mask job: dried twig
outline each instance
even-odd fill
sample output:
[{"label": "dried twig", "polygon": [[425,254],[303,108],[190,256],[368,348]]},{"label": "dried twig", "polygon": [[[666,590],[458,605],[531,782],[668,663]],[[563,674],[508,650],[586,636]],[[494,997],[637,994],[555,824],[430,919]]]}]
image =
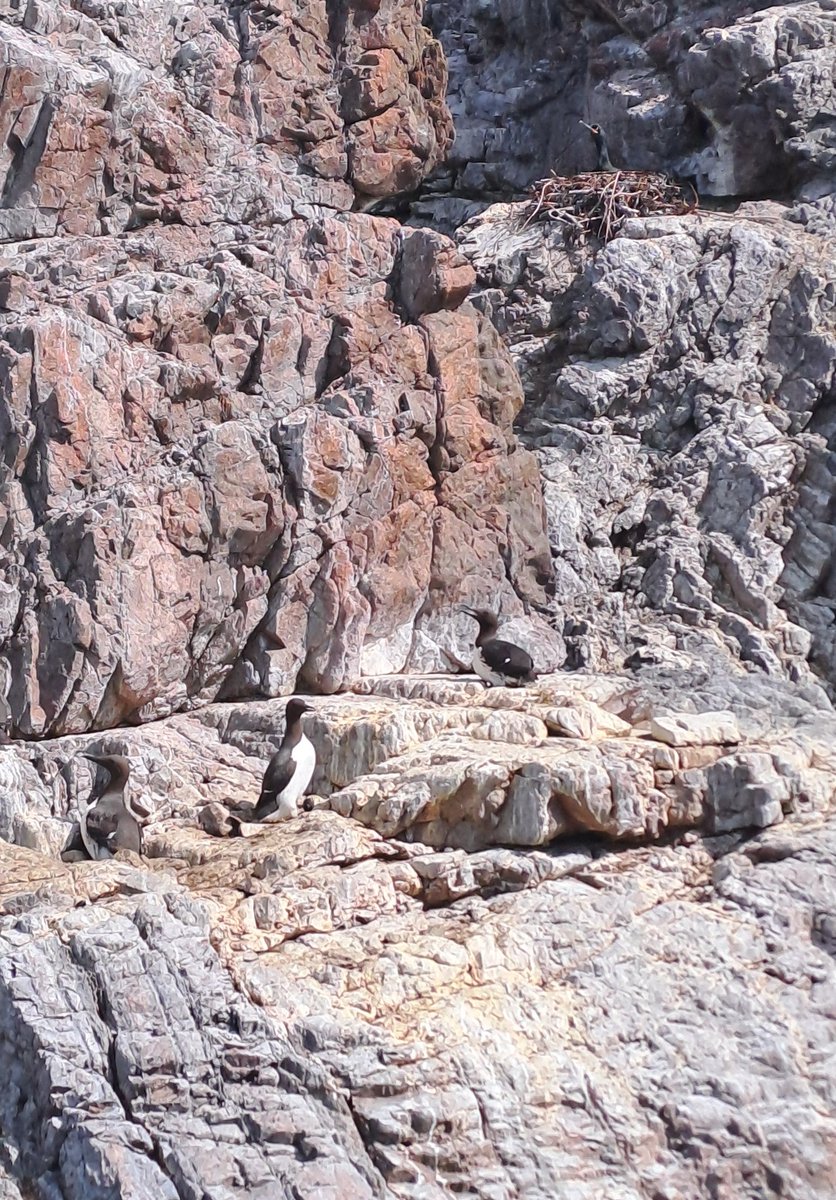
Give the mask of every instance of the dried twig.
[{"label": "dried twig", "polygon": [[632,32],[626,25],[623,20],[606,0],[593,0],[597,8],[628,37],[633,40],[637,40],[635,36]]},{"label": "dried twig", "polygon": [[573,242],[594,238],[607,242],[617,235],[624,222],[631,217],[645,217],[656,214],[678,215],[692,211],[696,206],[696,194],[687,195],[681,186],[667,177],[658,173],[638,171],[615,171],[586,173],[570,177],[552,176],[535,184],[525,211],[524,228],[538,220],[555,220],[562,224],[568,238]]}]

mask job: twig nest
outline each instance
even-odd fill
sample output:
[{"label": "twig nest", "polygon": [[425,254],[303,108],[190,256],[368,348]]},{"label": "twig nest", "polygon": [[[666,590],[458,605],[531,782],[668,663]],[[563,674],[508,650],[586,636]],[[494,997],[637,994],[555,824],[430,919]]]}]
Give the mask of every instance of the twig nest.
[{"label": "twig nest", "polygon": [[572,243],[593,238],[606,242],[615,237],[627,219],[655,215],[679,215],[693,211],[698,205],[698,198],[693,188],[683,186],[663,174],[640,171],[588,172],[568,177],[553,175],[535,185],[525,210],[524,227],[536,221],[554,220],[560,222]]}]

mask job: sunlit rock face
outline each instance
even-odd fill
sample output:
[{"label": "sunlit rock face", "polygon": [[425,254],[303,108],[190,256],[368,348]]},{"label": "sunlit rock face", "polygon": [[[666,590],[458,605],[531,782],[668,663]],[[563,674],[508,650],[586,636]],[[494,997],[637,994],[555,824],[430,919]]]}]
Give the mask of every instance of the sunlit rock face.
[{"label": "sunlit rock face", "polygon": [[[694,0],[453,0],[421,6],[401,0],[180,4],[41,0],[1,8],[0,169],[0,1194],[3,1200],[600,1200],[830,1200],[836,1170],[833,1089],[836,894],[833,558],[834,333],[832,4],[701,4]],[[615,164],[688,173],[706,193],[771,195],[736,212],[626,222],[609,244],[566,240],[558,221],[528,223],[515,194],[551,171],[593,167],[593,150],[579,118],[604,124]],[[143,852],[90,863],[74,843],[99,777],[84,752],[125,756],[130,794],[143,806]],[[273,827],[246,820],[285,728],[285,696],[300,689],[316,765],[303,812]],[[468,671],[477,628],[463,606],[491,607],[540,673],[526,688],[488,690]]]},{"label": "sunlit rock face", "polygon": [[[205,818],[256,802],[264,766],[283,729],[283,700],[214,705],[137,727],[0,748],[0,833],[0,885],[0,1117],[4,1133],[3,1196],[31,1195],[31,1180],[79,1197],[288,1194],[306,1197],[440,1197],[465,1185],[478,1197],[527,1195],[552,1200],[568,1185],[591,1196],[699,1195],[719,1180],[729,1197],[765,1183],[809,1200],[825,1196],[832,1176],[833,1117],[821,1101],[831,1081],[816,1068],[832,1043],[834,845],[834,722],[777,685],[754,692],[745,675],[716,672],[708,685],[681,673],[645,682],[633,675],[554,673],[528,688],[486,691],[476,679],[401,675],[364,680],[360,694],[312,698],[303,722],[318,754],[310,812],[237,838]],[[108,862],[61,862],[58,850],[91,785],[78,751],[95,747],[125,754],[147,809],[144,859],[123,851]],[[644,1151],[623,1161],[606,1153],[612,1131]],[[740,1109],[770,1137],[751,1140]]]},{"label": "sunlit rock face", "polygon": [[[27,738],[151,719],[224,696],[273,696],[299,686],[332,693],[362,674],[443,664],[444,621],[457,601],[488,597],[512,614],[543,601],[550,568],[538,471],[510,429],[523,397],[507,352],[487,321],[464,304],[474,273],[445,238],[351,211],[353,203],[413,187],[443,154],[451,138],[443,58],[414,6],[347,4],[218,11],[211,3],[171,14],[170,5],[79,9],[56,4],[18,11],[0,27],[6,62],[0,117],[8,145],[0,226],[7,240],[0,254],[4,552],[0,638],[4,724]],[[546,631],[551,667],[563,660],[560,639]]]}]

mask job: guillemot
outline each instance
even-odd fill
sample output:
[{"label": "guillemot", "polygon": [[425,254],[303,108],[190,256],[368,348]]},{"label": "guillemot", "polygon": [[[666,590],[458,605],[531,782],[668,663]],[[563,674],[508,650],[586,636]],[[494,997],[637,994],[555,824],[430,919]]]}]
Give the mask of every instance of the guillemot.
[{"label": "guillemot", "polygon": [[537,679],[532,659],[525,650],[509,642],[495,637],[498,626],[497,618],[489,611],[473,609],[465,606],[463,610],[479,622],[479,633],[476,640],[476,650],[471,665],[476,674],[490,686],[522,686]]},{"label": "guillemot", "polygon": [[130,762],[126,756],[119,754],[98,755],[91,753],[82,753],[84,758],[107,772],[106,778],[102,780],[100,771],[96,771],[90,801],[80,815],[79,830],[81,841],[90,859],[99,861],[111,858],[116,851],[122,849],[142,855],[142,837],[141,820],[148,816],[150,811],[131,797],[127,787],[130,773]]},{"label": "guillemot", "polygon": [[299,802],[310,784],[316,764],[316,753],[313,745],[302,730],[301,721],[302,715],[311,709],[302,699],[294,698],[288,702],[285,712],[285,731],[281,744],[266,768],[258,801],[252,810],[231,815],[233,837],[242,833],[242,824],[282,822],[297,817]]}]

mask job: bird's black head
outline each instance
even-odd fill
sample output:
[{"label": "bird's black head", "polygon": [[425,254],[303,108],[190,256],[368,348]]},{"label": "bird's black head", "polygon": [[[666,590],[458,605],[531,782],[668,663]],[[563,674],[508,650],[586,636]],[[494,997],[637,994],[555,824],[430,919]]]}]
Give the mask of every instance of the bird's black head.
[{"label": "bird's black head", "polygon": [[112,779],[119,779],[126,780],[130,772],[130,761],[125,755],[114,753],[110,754],[81,751],[81,756],[97,767],[102,768],[108,772]]},{"label": "bird's black head", "polygon": [[589,131],[596,146],[599,150],[605,143],[605,138],[604,133],[600,125],[596,124],[590,124],[581,120],[579,123]]},{"label": "bird's black head", "polygon": [[480,631],[480,636],[492,636],[498,627],[498,622],[496,616],[488,610],[472,608],[468,606],[463,606],[463,610],[478,622]]},{"label": "bird's black head", "polygon": [[102,766],[109,766],[109,756],[102,754],[98,754],[90,752],[86,752],[82,751],[80,756],[92,763]]},{"label": "bird's black head", "polygon": [[295,697],[288,701],[285,712],[286,724],[288,727],[297,722],[305,712],[311,711],[310,706],[299,698]]},{"label": "bird's black head", "polygon": [[609,156],[609,152],[604,132],[600,125],[596,124],[591,125],[581,120],[580,124],[584,126],[590,132],[597,151],[597,164],[598,170],[609,171],[615,170]]}]

